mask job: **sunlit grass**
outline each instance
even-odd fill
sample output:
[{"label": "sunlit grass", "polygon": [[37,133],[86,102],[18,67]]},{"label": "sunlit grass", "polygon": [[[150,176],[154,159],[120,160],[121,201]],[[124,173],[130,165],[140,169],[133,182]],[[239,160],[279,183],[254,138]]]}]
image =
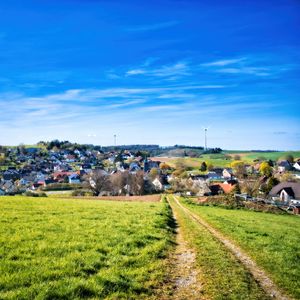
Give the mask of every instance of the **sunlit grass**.
[{"label": "sunlit grass", "polygon": [[288,293],[295,298],[300,299],[300,290],[299,286],[300,276],[300,217],[291,215],[274,215],[269,213],[265,213],[239,210],[230,210],[221,208],[195,205],[191,203],[183,202],[189,209],[198,214],[208,222],[240,245],[269,275],[280,288]]},{"label": "sunlit grass", "polygon": [[105,299],[151,299],[155,288],[164,276],[165,257],[172,239],[172,233],[168,223],[170,219],[170,211],[165,203],[127,203],[85,200],[67,200],[42,198],[6,197],[0,197],[0,299],[56,299],[60,298],[77,299],[84,298]]},{"label": "sunlit grass", "polygon": [[204,299],[268,299],[264,292],[259,286],[249,272],[245,269],[243,265],[237,261],[233,254],[227,250],[223,244],[216,239],[202,226],[197,223],[185,214],[175,201],[172,201],[172,205],[176,212],[178,220],[185,238],[196,252],[196,261],[199,268],[199,278],[203,287],[203,293]]}]

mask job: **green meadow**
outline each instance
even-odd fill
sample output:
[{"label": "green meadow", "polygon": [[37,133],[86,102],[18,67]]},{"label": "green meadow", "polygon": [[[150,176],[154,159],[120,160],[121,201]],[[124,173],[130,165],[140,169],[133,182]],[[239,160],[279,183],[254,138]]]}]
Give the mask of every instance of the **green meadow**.
[{"label": "green meadow", "polygon": [[182,201],[186,206],[239,245],[263,268],[280,288],[296,299],[300,299],[300,219],[298,216],[290,215],[279,215],[241,210],[231,210],[217,207],[205,206],[200,206],[186,201]]},{"label": "green meadow", "polygon": [[195,158],[188,157],[182,158],[171,158],[166,161],[174,168],[178,162],[182,163],[187,167],[194,170],[199,170],[201,163],[205,161],[207,165],[211,165],[215,167],[219,167],[223,168],[230,167],[230,164],[235,160],[235,156],[239,156],[239,160],[240,160],[247,164],[253,164],[255,160],[271,160],[276,161],[281,159],[285,159],[286,155],[292,155],[295,159],[300,158],[300,151],[293,151],[271,152],[262,152],[240,151],[224,151],[220,154],[202,154],[201,157]]},{"label": "green meadow", "polygon": [[223,244],[212,236],[208,230],[201,226],[192,219],[178,206],[174,200],[170,197],[172,207],[176,213],[178,221],[182,229],[184,236],[190,247],[196,251],[196,263],[199,270],[198,275],[198,279],[202,285],[203,299],[223,299],[264,300],[269,298],[258,284],[253,277],[237,259],[231,252],[229,252]]},{"label": "green meadow", "polygon": [[14,197],[0,197],[0,299],[80,299],[84,298],[99,299],[152,299],[156,289],[165,277],[166,256],[171,246],[173,238],[173,231],[170,225],[171,219],[170,210],[166,203],[115,202],[91,200],[79,200],[47,198]]},{"label": "green meadow", "polygon": [[300,158],[300,151],[285,151],[283,152],[251,152],[242,154],[242,159],[245,160],[252,160],[252,161],[259,158],[264,158],[267,160],[271,160],[276,161],[280,159],[284,159],[287,155],[292,155],[295,159]]}]

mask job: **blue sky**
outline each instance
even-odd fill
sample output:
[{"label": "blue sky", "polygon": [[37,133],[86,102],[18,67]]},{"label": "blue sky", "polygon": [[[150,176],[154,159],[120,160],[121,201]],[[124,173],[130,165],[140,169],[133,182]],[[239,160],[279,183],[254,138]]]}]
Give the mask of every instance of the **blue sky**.
[{"label": "blue sky", "polygon": [[59,139],[104,145],[113,144],[113,135],[117,134],[117,144],[134,144],[138,143],[168,145],[180,144],[204,145],[204,127],[208,127],[208,146],[229,149],[300,149],[300,1],[279,1],[169,1],[43,0],[10,1],[0,2],[0,144],[36,143],[41,140]]}]

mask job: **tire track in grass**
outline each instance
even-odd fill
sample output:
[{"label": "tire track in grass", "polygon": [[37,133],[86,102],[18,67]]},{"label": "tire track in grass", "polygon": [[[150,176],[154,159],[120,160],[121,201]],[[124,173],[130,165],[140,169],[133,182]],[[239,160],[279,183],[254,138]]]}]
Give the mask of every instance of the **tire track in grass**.
[{"label": "tire track in grass", "polygon": [[[170,299],[179,300],[185,300],[183,299],[192,300],[199,300],[199,294],[201,293],[202,285],[198,281],[197,277],[198,273],[196,266],[196,256],[194,251],[190,248],[188,246],[182,234],[180,226],[176,228],[176,249],[174,254],[172,258],[172,266],[173,270],[171,277],[171,281],[173,289],[172,298]],[[173,210],[173,217],[177,222],[177,217],[175,212]]]},{"label": "tire track in grass", "polygon": [[218,231],[197,215],[193,213],[187,208],[181,204],[176,196],[173,196],[176,203],[186,214],[200,225],[205,228],[228,249],[234,254],[238,261],[240,261],[250,272],[254,278],[269,296],[275,299],[284,300],[288,300],[292,299],[282,293],[269,277],[266,274],[263,270],[259,268],[255,262],[236,245],[231,241],[224,236]]}]

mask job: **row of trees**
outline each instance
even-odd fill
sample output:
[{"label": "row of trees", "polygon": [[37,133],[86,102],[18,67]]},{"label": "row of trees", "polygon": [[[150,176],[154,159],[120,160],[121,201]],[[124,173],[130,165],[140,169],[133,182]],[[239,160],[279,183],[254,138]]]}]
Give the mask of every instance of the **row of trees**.
[{"label": "row of trees", "polygon": [[155,192],[155,188],[150,181],[144,179],[144,171],[138,171],[134,174],[127,171],[123,172],[118,172],[114,174],[109,175],[101,170],[95,170],[92,174],[87,176],[85,179],[85,186],[92,190],[94,195],[96,196],[104,194],[119,195],[141,195]]}]

